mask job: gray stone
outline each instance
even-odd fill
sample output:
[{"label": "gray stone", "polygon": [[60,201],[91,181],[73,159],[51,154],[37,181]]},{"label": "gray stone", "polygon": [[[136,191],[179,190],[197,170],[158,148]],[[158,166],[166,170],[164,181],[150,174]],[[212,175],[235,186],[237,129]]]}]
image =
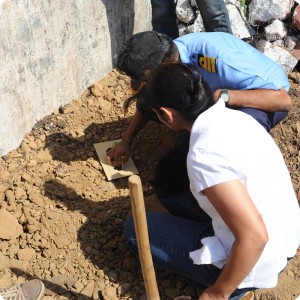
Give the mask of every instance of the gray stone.
[{"label": "gray stone", "polygon": [[285,18],[288,14],[289,13],[293,3],[293,1],[287,0],[252,0],[248,7],[249,9],[249,21],[251,25],[254,25],[260,22],[267,22],[274,19],[278,19],[281,20]]},{"label": "gray stone", "polygon": [[186,28],[189,30],[187,31],[191,33],[194,32],[204,32],[205,30],[203,23],[203,20],[200,13],[199,12],[198,10],[197,13],[197,17],[194,23]]},{"label": "gray stone", "polygon": [[281,40],[286,37],[287,33],[287,30],[285,24],[279,20],[274,20],[271,24],[266,27],[265,28],[266,40],[273,42],[271,41]]},{"label": "gray stone", "polygon": [[296,65],[298,61],[298,59],[294,57],[291,53],[282,47],[274,45],[271,43],[265,40],[261,40],[257,45],[257,49],[276,62],[282,66],[286,72],[291,72],[294,68]]},{"label": "gray stone", "polygon": [[176,10],[177,18],[184,23],[189,24],[195,17],[194,12],[189,2],[189,0],[179,0],[177,1]]},{"label": "gray stone", "polygon": [[251,29],[249,25],[247,24],[246,19],[241,8],[238,3],[237,5],[229,4],[226,5],[226,9],[227,8],[230,21],[233,35],[242,39],[243,38],[247,38],[251,37]]}]

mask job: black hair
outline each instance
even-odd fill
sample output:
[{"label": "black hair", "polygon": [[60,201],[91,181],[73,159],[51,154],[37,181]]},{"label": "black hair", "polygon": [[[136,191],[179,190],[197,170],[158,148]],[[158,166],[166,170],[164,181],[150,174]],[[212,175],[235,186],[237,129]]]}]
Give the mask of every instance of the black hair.
[{"label": "black hair", "polygon": [[174,62],[174,61],[179,54],[177,47],[173,40],[168,35],[162,34],[158,34],[163,42],[163,49],[165,54],[163,58],[162,62]]},{"label": "black hair", "polygon": [[131,97],[125,101],[124,107],[126,110],[132,100],[142,98],[149,110],[155,109],[158,113],[161,107],[167,107],[172,108],[180,112],[185,119],[192,122],[203,112],[214,104],[212,92],[208,85],[204,80],[200,73],[194,65],[178,63],[173,63],[171,64],[163,64],[153,71],[147,83],[136,95]]},{"label": "black hair", "polygon": [[153,31],[144,31],[136,34],[129,38],[123,45],[118,55],[117,63],[117,67],[135,80],[142,82],[145,81],[151,72],[153,70],[163,62],[173,62],[176,58],[178,54],[177,47],[170,36]]}]

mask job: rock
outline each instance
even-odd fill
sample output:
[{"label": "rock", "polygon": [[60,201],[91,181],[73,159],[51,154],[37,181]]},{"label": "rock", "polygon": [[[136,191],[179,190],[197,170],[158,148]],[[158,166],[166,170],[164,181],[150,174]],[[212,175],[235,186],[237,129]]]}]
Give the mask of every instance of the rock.
[{"label": "rock", "polygon": [[243,14],[242,9],[238,6],[231,4],[227,4],[226,6],[231,24],[232,32],[235,36],[242,39],[245,38],[250,38],[251,36],[251,29],[249,25],[247,24],[245,16]]},{"label": "rock", "polygon": [[24,249],[20,249],[17,254],[18,258],[21,260],[25,261],[29,261],[33,258],[35,254],[35,250],[31,248],[26,248]]},{"label": "rock", "polygon": [[77,291],[81,291],[84,287],[84,283],[83,285],[82,280],[78,280],[74,285],[74,286]]},{"label": "rock", "polygon": [[12,190],[8,190],[5,192],[5,196],[7,200],[7,201],[10,205],[14,205],[16,201],[14,192]]},{"label": "rock", "polygon": [[191,286],[188,286],[184,288],[184,293],[187,295],[196,296],[197,294],[197,292],[195,288]]},{"label": "rock", "polygon": [[43,197],[41,197],[43,196],[36,193],[29,193],[28,197],[30,201],[41,207],[44,207],[45,206]]},{"label": "rock", "polygon": [[66,227],[67,232],[71,234],[75,234],[77,231],[76,226],[75,226],[72,224],[68,224]]},{"label": "rock", "polygon": [[91,90],[94,95],[95,96],[99,96],[103,95],[103,83],[100,81],[92,85]]},{"label": "rock", "polygon": [[172,283],[171,280],[163,280],[161,284],[161,285],[163,288],[167,288],[171,287]]},{"label": "rock", "polygon": [[290,51],[294,49],[297,43],[297,39],[296,38],[292,36],[289,36],[285,39],[284,44],[286,48],[286,49]]},{"label": "rock", "polygon": [[117,294],[117,289],[111,286],[106,286],[104,292],[103,291],[104,300],[118,300],[119,298]]},{"label": "rock", "polygon": [[24,271],[25,273],[28,267],[29,263],[30,262],[24,261],[23,261],[15,259],[11,259],[10,262],[10,268],[13,269],[18,270],[16,271],[23,273]]},{"label": "rock", "polygon": [[257,49],[276,62],[282,66],[286,72],[291,72],[294,68],[296,65],[298,61],[290,52],[281,47],[273,45],[269,42],[264,40],[260,40],[257,46]]},{"label": "rock", "polygon": [[66,126],[66,121],[62,119],[58,119],[56,122],[56,126],[62,129],[64,129]]},{"label": "rock", "polygon": [[91,298],[93,295],[93,294],[95,283],[94,281],[90,281],[81,291],[81,294],[84,296]]},{"label": "rock", "polygon": [[0,269],[2,270],[8,268],[10,264],[9,262],[9,258],[2,253],[1,251],[0,254]]},{"label": "rock", "polygon": [[173,299],[178,296],[180,295],[180,290],[177,288],[168,288],[164,289],[164,292],[167,297],[171,299]]},{"label": "rock", "polygon": [[287,34],[287,30],[285,24],[279,20],[274,20],[271,24],[266,27],[265,28],[266,40],[273,42],[271,41],[281,40],[285,38]]},{"label": "rock", "polygon": [[252,0],[249,5],[248,7],[249,11],[249,21],[251,25],[255,25],[260,22],[267,22],[271,20],[277,19],[281,20],[285,19],[289,12],[290,12],[293,2],[294,1],[286,0]]},{"label": "rock", "polygon": [[300,122],[297,122],[296,124],[296,128],[298,136],[300,136]]},{"label": "rock", "polygon": [[27,199],[27,195],[26,191],[22,188],[21,187],[17,187],[15,190],[14,195],[15,195],[15,199],[18,201],[26,200]]},{"label": "rock", "polygon": [[14,239],[18,237],[23,233],[23,229],[21,225],[19,224],[17,219],[11,214],[4,209],[0,209],[0,239],[7,240],[9,240]]},{"label": "rock", "polygon": [[67,235],[59,235],[59,236],[55,238],[54,242],[59,249],[63,248],[69,245],[71,242],[72,237],[71,237]]},{"label": "rock", "polygon": [[55,168],[55,172],[57,176],[65,176],[70,175],[69,167],[61,163]]},{"label": "rock", "polygon": [[71,288],[75,281],[70,277],[62,275],[56,275],[55,277],[54,275],[50,282],[46,285],[45,294],[46,295],[51,296],[55,296],[56,294],[61,295],[59,294],[64,294],[66,290],[65,285],[68,283]]},{"label": "rock", "polygon": [[35,158],[36,161],[39,162],[48,162],[52,161],[52,157],[48,149],[43,150],[39,151]]},{"label": "rock", "polygon": [[112,108],[112,106],[110,102],[106,100],[101,100],[99,103],[99,107],[101,111],[101,113],[106,114],[110,112]]},{"label": "rock", "polygon": [[32,179],[32,176],[31,178],[30,174],[24,172],[21,177],[22,180],[25,181],[29,182],[30,183]]},{"label": "rock", "polygon": [[139,300],[147,300],[147,296],[145,292],[139,297]]},{"label": "rock", "polygon": [[194,20],[195,20],[196,17],[192,8],[188,0],[178,0],[177,3],[176,8],[176,12],[177,18],[181,21],[186,24],[188,24]]},{"label": "rock", "polygon": [[124,267],[128,270],[132,272],[134,272],[136,269],[138,265],[137,260],[136,258],[130,257],[126,257],[124,261]]},{"label": "rock", "polygon": [[129,292],[130,292],[132,286],[130,282],[125,282],[121,284],[118,288],[118,294],[120,294],[120,296],[124,296],[125,295]]}]

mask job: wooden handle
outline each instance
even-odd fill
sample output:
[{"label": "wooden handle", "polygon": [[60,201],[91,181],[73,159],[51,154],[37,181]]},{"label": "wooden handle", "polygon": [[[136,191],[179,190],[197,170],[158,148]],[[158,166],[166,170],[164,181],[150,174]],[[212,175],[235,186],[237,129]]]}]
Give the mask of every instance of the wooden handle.
[{"label": "wooden handle", "polygon": [[146,216],[144,200],[141,181],[139,176],[135,175],[131,175],[128,180],[129,184],[132,210],[135,230],[138,247],[139,257],[143,275],[145,286],[147,298],[149,300],[160,300],[158,290],[154,268],[150,249],[148,232]]}]

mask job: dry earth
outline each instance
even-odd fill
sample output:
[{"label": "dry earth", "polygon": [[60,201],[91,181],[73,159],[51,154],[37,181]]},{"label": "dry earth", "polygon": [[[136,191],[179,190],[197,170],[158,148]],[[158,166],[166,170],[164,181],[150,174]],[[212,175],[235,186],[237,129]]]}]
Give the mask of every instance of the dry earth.
[{"label": "dry earth", "polygon": [[[125,247],[123,241],[123,223],[130,209],[130,203],[127,179],[120,179],[110,183],[106,179],[92,144],[119,138],[128,124],[128,118],[133,114],[133,109],[125,116],[122,110],[122,101],[131,94],[130,79],[114,70],[88,90],[79,98],[37,123],[34,129],[26,137],[19,148],[0,158],[0,288],[35,277],[42,279],[47,287],[45,299],[145,299],[144,288],[138,260]],[[296,193],[300,199],[300,102],[299,73],[293,73],[289,76],[292,87],[291,93],[294,103],[294,108],[286,119],[272,131],[272,135],[281,149],[291,174]],[[172,144],[173,134],[163,126],[153,123],[148,125],[136,139],[132,156],[142,178],[145,196],[149,196],[153,193],[147,181],[153,170],[158,157],[165,151],[167,144]],[[263,300],[294,300],[300,293],[300,251],[297,256],[282,274],[277,288],[256,292],[257,298]],[[169,299],[182,294],[195,296],[197,291],[181,278],[164,270],[156,269],[158,283],[161,299]]]}]

